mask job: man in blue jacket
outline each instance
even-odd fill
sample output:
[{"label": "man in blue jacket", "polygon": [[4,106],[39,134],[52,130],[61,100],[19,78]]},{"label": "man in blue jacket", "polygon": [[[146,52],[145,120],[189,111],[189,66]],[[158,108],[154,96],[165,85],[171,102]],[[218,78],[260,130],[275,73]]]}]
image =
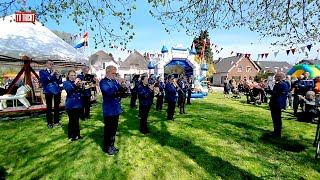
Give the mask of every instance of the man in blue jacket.
[{"label": "man in blue jacket", "polygon": [[[165,86],[165,99],[166,99],[168,104],[167,113],[167,120],[174,120],[174,118],[175,104],[177,100],[176,93],[177,92],[176,88],[174,84],[174,76],[172,75],[168,75],[167,79],[168,81]],[[179,87],[178,88],[179,90]]]},{"label": "man in blue jacket", "polygon": [[154,92],[153,93],[154,84],[149,84],[148,80],[149,80],[147,76],[142,76],[141,79],[142,84],[138,87],[138,93],[140,108],[140,113],[141,117],[140,122],[140,131],[142,134],[146,134],[150,132],[149,131],[147,125],[147,120],[150,109],[152,104],[153,104]]},{"label": "man in blue jacket", "polygon": [[285,79],[285,74],[281,72],[280,72],[275,75],[275,86],[274,86],[272,91],[270,92],[271,96],[269,104],[271,112],[272,120],[273,120],[274,132],[273,131],[270,135],[274,136],[275,137],[281,137],[282,126],[282,122],[281,115],[282,109],[285,109],[286,107],[286,101],[289,89],[289,88],[287,84],[284,79]]},{"label": "man in blue jacket", "polygon": [[103,97],[103,102],[104,128],[104,144],[103,151],[107,153],[111,156],[115,155],[118,151],[118,149],[114,146],[116,131],[117,131],[119,116],[122,112],[121,105],[120,103],[122,94],[125,93],[125,89],[120,85],[124,82],[124,79],[118,78],[116,78],[117,72],[117,68],[111,65],[106,67],[106,73],[105,78],[100,81],[100,87]]},{"label": "man in blue jacket", "polygon": [[81,120],[85,120],[86,117],[88,119],[90,116],[90,108],[91,104],[90,100],[91,98],[91,85],[96,83],[94,80],[92,75],[88,74],[89,70],[89,67],[86,66],[82,68],[82,72],[76,77],[79,78],[82,82],[83,80],[85,90],[83,91],[82,96],[82,106],[80,118]]},{"label": "man in blue jacket", "polygon": [[[40,75],[40,79],[43,89],[43,94],[45,94],[46,106],[46,114],[48,126],[49,129],[51,129],[53,125],[58,126],[58,127],[62,125],[59,122],[59,107],[61,96],[61,90],[58,84],[62,84],[62,78],[59,72],[55,69],[54,64],[53,62],[49,60],[46,64],[46,69],[42,70],[40,70],[39,75]],[[54,120],[53,122],[52,115],[52,99],[54,99]]]},{"label": "man in blue jacket", "polygon": [[138,95],[137,94],[138,88],[140,84],[139,77],[141,75],[134,75],[132,81],[132,88],[130,92],[131,92],[131,95],[130,108],[135,108],[136,106],[136,100]]}]

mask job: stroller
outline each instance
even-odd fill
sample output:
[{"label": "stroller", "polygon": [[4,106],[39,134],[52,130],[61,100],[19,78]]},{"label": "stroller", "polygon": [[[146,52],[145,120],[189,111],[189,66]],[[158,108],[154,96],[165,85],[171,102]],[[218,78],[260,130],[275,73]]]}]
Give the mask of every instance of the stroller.
[{"label": "stroller", "polygon": [[260,106],[263,100],[264,91],[258,84],[256,87],[255,85],[252,89],[251,88],[247,94],[247,102],[249,105],[252,101],[254,105],[259,104]]},{"label": "stroller", "polygon": [[240,93],[238,89],[239,88],[234,87],[236,88],[232,88],[231,90],[232,96],[232,98],[240,99],[241,97]]}]

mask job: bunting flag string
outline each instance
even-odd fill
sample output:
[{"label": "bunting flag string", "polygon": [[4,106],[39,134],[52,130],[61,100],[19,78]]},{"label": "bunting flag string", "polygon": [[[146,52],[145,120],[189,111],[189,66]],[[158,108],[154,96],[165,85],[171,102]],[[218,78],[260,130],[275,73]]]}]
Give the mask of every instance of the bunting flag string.
[{"label": "bunting flag string", "polygon": [[286,50],[286,54],[289,55],[290,50]]},{"label": "bunting flag string", "polygon": [[308,45],[306,46],[309,51],[310,52],[312,45],[311,43],[310,45]]},{"label": "bunting flag string", "polygon": [[[299,52],[297,49],[297,48],[288,49],[287,48],[286,53],[288,56],[290,52],[294,55],[297,50],[299,53],[304,52],[306,47],[310,52],[313,44],[309,44],[309,45],[299,47]],[[241,58],[242,57],[251,58],[252,54],[253,53],[242,53],[231,50],[230,55],[230,56],[235,55]],[[114,44],[110,46],[110,48],[117,49],[120,51],[128,53],[128,54],[132,54],[133,52],[132,50],[117,46],[117,45]],[[145,52],[145,56],[147,56],[151,58],[157,58],[155,57],[161,58],[163,57],[163,53]],[[258,59],[263,59],[263,58],[267,59],[269,55],[268,51],[267,53],[264,53],[258,54]],[[219,53],[225,48],[221,48],[217,45],[215,45],[213,49],[213,52]],[[207,45],[211,45],[211,43],[206,41],[206,39],[205,39],[200,42],[204,44],[203,45],[202,47],[204,47]],[[276,57],[278,56],[279,50],[273,52],[275,58]],[[200,58],[201,59],[204,54],[202,54],[201,53]],[[198,44],[194,44],[194,46],[198,47]],[[315,51],[320,52],[320,48]],[[81,35],[81,33],[80,32],[78,36]],[[75,35],[76,36],[77,38],[77,35]]]},{"label": "bunting flag string", "polygon": [[[115,49],[119,50],[117,51],[125,52],[129,54],[131,54],[135,52],[133,51],[132,50],[121,47],[114,44],[113,43],[110,47],[110,48]],[[157,53],[145,52],[144,55],[149,57],[152,58],[157,58],[155,57],[162,58],[163,56],[163,54],[159,53]]]},{"label": "bunting flag string", "polygon": [[[302,46],[300,47],[299,50],[296,48],[288,49],[287,48],[286,53],[288,56],[290,52],[294,55],[297,52],[301,53],[301,51],[304,52],[306,47],[307,47],[310,52],[313,45],[312,44],[308,44],[310,45]],[[269,53],[260,53],[262,54],[258,54],[258,59],[263,58],[268,58]],[[231,57],[234,53],[237,56],[241,57],[240,55],[241,53],[236,52],[233,50],[231,50],[230,55]],[[273,52],[275,58],[276,58],[279,52],[279,50]],[[246,57],[248,57],[248,54],[244,54],[244,53],[242,54]],[[215,45],[215,49],[217,49],[217,45]],[[215,51],[219,53],[219,51],[215,50]],[[223,49],[222,47],[221,49]],[[318,50],[317,51],[318,53]],[[319,51],[320,53],[320,50]]]},{"label": "bunting flag string", "polygon": [[78,33],[78,34],[70,36],[70,40],[73,40],[71,41],[75,40],[80,37],[81,39],[81,33]]}]

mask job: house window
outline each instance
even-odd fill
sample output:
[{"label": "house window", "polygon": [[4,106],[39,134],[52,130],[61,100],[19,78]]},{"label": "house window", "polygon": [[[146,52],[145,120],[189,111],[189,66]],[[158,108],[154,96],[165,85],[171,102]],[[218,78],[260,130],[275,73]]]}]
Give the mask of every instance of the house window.
[{"label": "house window", "polygon": [[103,65],[103,69],[107,68],[106,67],[105,63],[101,64]]},{"label": "house window", "polygon": [[241,66],[239,67],[238,68],[238,72],[242,72],[242,66]]},{"label": "house window", "polygon": [[250,66],[247,66],[246,68],[246,72],[252,72],[252,70]]}]

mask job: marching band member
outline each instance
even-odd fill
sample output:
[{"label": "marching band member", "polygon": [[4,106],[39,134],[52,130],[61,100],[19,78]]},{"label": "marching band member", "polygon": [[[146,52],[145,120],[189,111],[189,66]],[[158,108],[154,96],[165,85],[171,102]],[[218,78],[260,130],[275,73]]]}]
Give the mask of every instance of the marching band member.
[{"label": "marching band member", "polygon": [[90,100],[91,96],[91,89],[92,85],[96,83],[93,78],[89,78],[92,76],[89,74],[88,75],[89,69],[90,68],[86,66],[82,68],[82,70],[81,74],[76,77],[83,81],[83,82],[85,89],[82,94],[82,105],[83,103],[80,119],[85,120],[85,118],[89,118],[90,116],[90,108],[91,104]]},{"label": "marching band member", "polygon": [[187,81],[186,76],[182,76],[181,80],[179,82],[178,80],[178,84],[180,88],[181,89],[177,92],[180,94],[179,98],[180,102],[179,106],[180,110],[180,114],[186,114],[185,112],[185,108],[186,94],[188,87],[186,83],[187,83]]},{"label": "marching band member", "polygon": [[161,111],[162,109],[163,103],[163,99],[164,83],[162,82],[162,78],[163,77],[159,76],[158,75],[157,80],[154,86],[154,93],[157,98],[156,105],[156,111]]},{"label": "marching band member", "polygon": [[100,81],[100,87],[103,97],[103,102],[104,128],[104,144],[103,151],[107,153],[111,156],[115,155],[118,151],[118,149],[114,146],[116,131],[117,131],[119,116],[122,112],[120,101],[121,101],[121,95],[125,92],[125,88],[120,85],[124,82],[124,79],[120,78],[116,78],[117,73],[117,68],[111,65],[106,67],[106,73],[105,78]]},{"label": "marching band member", "polygon": [[65,108],[68,114],[69,119],[68,130],[68,135],[69,141],[74,141],[78,139],[83,139],[80,135],[80,133],[79,120],[82,108],[82,102],[81,95],[83,90],[83,86],[82,81],[78,78],[76,78],[76,74],[75,71],[71,70],[68,73],[67,81],[63,81],[63,87],[67,93],[65,105]]},{"label": "marching band member", "polygon": [[153,92],[154,85],[148,83],[148,77],[146,76],[142,76],[141,79],[142,84],[138,87],[138,93],[140,108],[140,117],[141,115],[140,124],[140,131],[142,134],[146,134],[150,132],[149,131],[147,125],[147,120],[150,109],[153,102],[154,93]]},{"label": "marching band member", "polygon": [[168,103],[167,114],[167,120],[174,120],[173,115],[174,117],[175,106],[176,100],[177,102],[176,93],[176,83],[174,86],[174,76],[172,75],[168,75],[168,79],[167,77],[168,82],[165,86],[165,99],[166,99]]},{"label": "marching band member", "polygon": [[[183,94],[182,96],[183,91],[182,93],[182,91],[178,91],[178,102],[177,107],[180,107],[181,102]],[[177,79],[177,84],[180,88],[181,89],[180,83],[181,84],[182,84],[181,81],[182,83],[183,74],[180,74],[178,80]]]},{"label": "marching band member", "polygon": [[[42,70],[41,69],[39,73],[40,77],[40,80],[43,87],[43,93],[45,94],[46,106],[46,111],[47,125],[49,129],[53,128],[53,125],[60,127],[61,125],[59,122],[59,107],[61,96],[61,90],[58,84],[62,84],[62,78],[59,72],[54,68],[54,64],[53,62],[49,60],[46,64],[46,69]],[[52,119],[52,99],[54,99],[54,122]]]},{"label": "marching band member", "polygon": [[138,94],[137,90],[138,92],[139,81],[139,75],[134,75],[132,81],[132,87],[130,91],[131,93],[130,108],[135,108],[136,106],[136,101]]},{"label": "marching band member", "polygon": [[187,105],[191,105],[191,101],[190,103],[192,90],[193,79],[193,75],[191,75],[188,79],[187,83],[188,87],[187,92],[188,92],[187,101]]}]

